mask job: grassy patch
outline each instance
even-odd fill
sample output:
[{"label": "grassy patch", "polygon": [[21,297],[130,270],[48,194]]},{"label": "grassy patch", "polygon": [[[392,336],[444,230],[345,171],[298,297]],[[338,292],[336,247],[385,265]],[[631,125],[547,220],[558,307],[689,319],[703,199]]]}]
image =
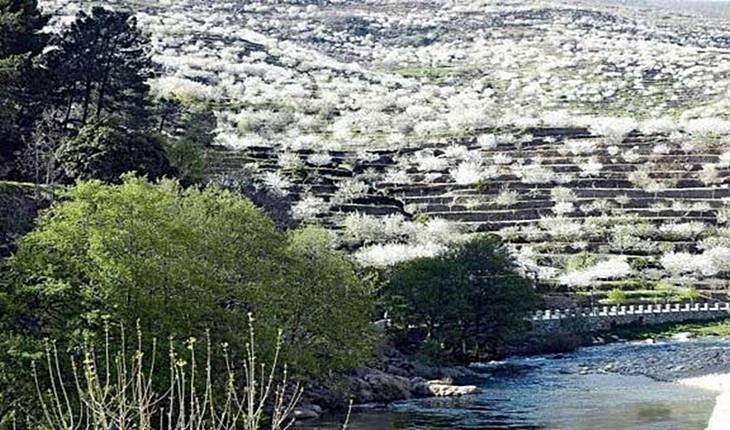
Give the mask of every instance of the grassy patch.
[{"label": "grassy patch", "polygon": [[712,336],[730,336],[730,317],[724,319],[712,321],[671,323],[649,326],[627,326],[610,331],[608,335],[615,335],[628,340],[640,340],[661,337],[671,337],[677,334],[687,332],[699,337]]},{"label": "grassy patch", "polygon": [[478,70],[478,66],[461,66],[459,67],[417,67],[396,69],[393,73],[406,77],[416,77],[439,78],[455,75],[459,75]]}]

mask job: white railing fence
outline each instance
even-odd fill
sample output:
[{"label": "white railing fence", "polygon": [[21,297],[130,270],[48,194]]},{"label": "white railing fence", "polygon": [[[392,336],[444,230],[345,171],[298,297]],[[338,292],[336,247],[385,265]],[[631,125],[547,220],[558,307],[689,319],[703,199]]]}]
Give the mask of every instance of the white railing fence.
[{"label": "white railing fence", "polygon": [[594,318],[627,315],[639,315],[669,313],[692,313],[715,312],[730,312],[730,303],[706,303],[682,304],[661,304],[608,306],[559,309],[552,309],[536,311],[533,315],[533,320],[537,321],[542,320],[553,320],[569,318],[582,317]]}]

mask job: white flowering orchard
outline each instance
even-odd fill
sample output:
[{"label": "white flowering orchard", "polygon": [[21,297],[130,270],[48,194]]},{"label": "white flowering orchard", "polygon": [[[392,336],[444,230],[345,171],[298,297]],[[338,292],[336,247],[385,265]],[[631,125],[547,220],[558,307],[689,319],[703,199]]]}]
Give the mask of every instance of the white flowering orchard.
[{"label": "white flowering orchard", "polygon": [[[660,21],[652,9],[618,5],[602,8],[594,2],[547,0],[543,1],[441,0],[419,2],[399,0],[297,2],[282,0],[117,0],[103,5],[132,9],[151,36],[160,73],[150,84],[154,94],[214,110],[218,123],[212,172],[223,175],[245,169],[262,190],[291,201],[290,216],[302,223],[317,222],[335,230],[360,264],[385,267],[410,258],[437,255],[471,232],[498,232],[514,251],[521,267],[548,288],[627,288],[638,292],[663,286],[696,287],[708,293],[725,285],[730,237],[730,41],[726,35],[729,23],[722,17],[682,14],[663,9]],[[69,24],[68,16],[90,2],[75,0],[44,0],[41,5],[57,14],[51,28]],[[576,255],[591,256],[577,268],[572,262]]]}]

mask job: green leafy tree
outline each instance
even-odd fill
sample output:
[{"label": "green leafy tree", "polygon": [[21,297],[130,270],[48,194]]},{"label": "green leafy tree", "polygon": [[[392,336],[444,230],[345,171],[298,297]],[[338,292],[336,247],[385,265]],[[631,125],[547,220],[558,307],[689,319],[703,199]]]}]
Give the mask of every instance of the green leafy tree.
[{"label": "green leafy tree", "polygon": [[299,368],[313,375],[321,375],[331,370],[352,368],[368,358],[373,339],[370,320],[374,303],[372,288],[362,280],[355,266],[345,253],[335,249],[331,234],[322,228],[308,227],[301,230],[290,230],[286,248],[285,277],[280,285],[281,291],[268,295],[272,300],[269,305],[270,313],[286,328],[288,348],[284,351],[285,361],[297,364]]},{"label": "green leafy tree", "polygon": [[38,8],[37,0],[0,0],[0,58],[6,58],[17,55],[40,52],[45,44],[44,37],[38,33],[46,24],[49,18],[42,14]]},{"label": "green leafy tree", "polygon": [[185,189],[172,179],[153,183],[146,179],[125,174],[121,185],[111,185],[96,181],[81,182],[70,189],[37,220],[37,228],[22,238],[0,281],[0,348],[0,373],[0,407],[34,398],[34,393],[18,388],[23,396],[11,391],[16,385],[3,385],[2,381],[23,380],[29,375],[26,358],[38,353],[38,341],[58,338],[62,353],[73,354],[88,336],[99,337],[107,320],[133,328],[138,321],[144,334],[163,340],[170,335],[204,337],[207,330],[215,344],[228,343],[233,354],[245,350],[249,311],[255,315],[261,355],[267,362],[274,351],[279,328],[285,340],[283,358],[300,376],[317,375],[362,363],[369,353],[372,293],[343,252],[333,250],[325,232],[313,229],[283,233],[263,212],[241,195],[214,187]]},{"label": "green leafy tree", "polygon": [[463,312],[468,306],[465,288],[466,278],[465,269],[461,263],[454,258],[421,258],[404,263],[393,275],[385,290],[387,302],[393,314],[400,323],[407,325],[414,325],[425,324],[427,339],[443,335],[444,328],[463,318]]},{"label": "green leafy tree", "polygon": [[67,177],[74,179],[98,179],[108,182],[118,182],[122,174],[132,171],[154,178],[158,178],[173,173],[165,149],[163,140],[159,135],[141,132],[128,131],[121,128],[103,124],[90,124],[82,129],[78,136],[66,140],[61,146],[58,153],[58,160]]},{"label": "green leafy tree", "polygon": [[245,312],[252,310],[267,281],[276,271],[271,267],[282,253],[279,245],[284,239],[269,220],[247,200],[233,194],[214,189],[198,190],[183,190],[173,181],[163,181],[158,186],[144,179],[127,176],[123,185],[111,186],[96,181],[80,183],[69,191],[63,203],[55,205],[38,221],[38,228],[24,237],[11,263],[17,273],[18,291],[27,295],[28,316],[42,337],[63,339],[74,333],[81,335],[84,329],[97,328],[102,316],[107,315],[114,321],[124,322],[131,328],[138,319],[150,334],[175,333],[198,335],[210,327],[221,337],[229,340],[237,338]]},{"label": "green leafy tree", "polygon": [[12,288],[11,271],[6,261],[0,260],[0,429],[12,428],[12,421],[16,418],[32,412],[37,405],[29,394],[33,392],[34,388],[32,379],[27,377],[33,361],[42,357],[42,340],[38,338],[27,336],[27,331],[17,329],[24,314],[15,299],[16,291]]},{"label": "green leafy tree", "polygon": [[519,274],[511,258],[496,236],[487,235],[477,237],[457,247],[452,251],[442,256],[417,260],[406,263],[397,269],[383,292],[384,303],[393,310],[395,321],[403,326],[425,324],[429,334],[440,340],[446,353],[455,359],[465,361],[500,355],[505,344],[527,328],[525,317],[537,304],[537,297],[532,281]]},{"label": "green leafy tree", "polygon": [[167,145],[166,154],[171,166],[175,172],[175,176],[180,179],[183,184],[189,185],[203,182],[205,178],[206,168],[208,164],[204,149],[200,146],[189,140],[180,140],[182,141],[172,142]]},{"label": "green leafy tree", "polygon": [[56,72],[55,80],[61,83],[55,90],[56,103],[66,111],[64,123],[72,122],[84,127],[89,121],[97,121],[109,115],[119,117],[136,126],[147,123],[147,115],[149,87],[146,82],[152,75],[152,66],[148,37],[138,28],[136,18],[128,12],[116,11],[96,6],[89,12],[80,12],[71,26],[59,36],[56,42],[57,49],[50,51],[46,58],[47,67]]},{"label": "green leafy tree", "polygon": [[213,112],[205,108],[195,106],[187,108],[174,99],[160,99],[155,101],[155,110],[158,122],[157,131],[168,138],[167,152],[169,160],[176,171],[176,175],[182,183],[187,185],[204,182],[208,164],[208,160],[205,149],[211,146],[213,142],[217,120]]},{"label": "green leafy tree", "polygon": [[462,332],[462,354],[467,357],[478,357],[482,355],[498,355],[507,341],[523,333],[527,328],[525,316],[537,306],[537,296],[533,282],[518,273],[515,264],[507,250],[502,247],[499,237],[494,235],[488,235],[479,237],[463,244],[456,250],[456,258],[463,263],[468,276],[466,282],[469,311]]}]

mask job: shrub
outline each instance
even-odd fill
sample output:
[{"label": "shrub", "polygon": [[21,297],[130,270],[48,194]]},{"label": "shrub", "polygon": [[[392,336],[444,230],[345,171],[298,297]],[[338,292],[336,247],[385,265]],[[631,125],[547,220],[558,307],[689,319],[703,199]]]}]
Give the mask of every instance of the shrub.
[{"label": "shrub", "polygon": [[628,295],[622,289],[616,288],[608,293],[605,303],[615,305],[619,305],[624,304],[628,302]]},{"label": "shrub", "polygon": [[190,140],[184,139],[167,146],[166,153],[172,168],[182,183],[187,184],[194,184],[203,182],[207,165],[207,161],[203,147]]},{"label": "shrub", "polygon": [[686,287],[688,288],[684,288],[677,292],[676,299],[680,301],[689,300],[693,305],[696,300],[700,298],[701,296],[700,292],[696,288],[690,287]]},{"label": "shrub", "polygon": [[77,136],[64,142],[59,149],[59,162],[67,176],[72,179],[98,179],[106,182],[119,183],[122,174],[132,171],[154,178],[159,178],[173,172],[166,154],[162,138],[157,135],[126,131],[122,129],[102,124],[92,124],[83,128]]},{"label": "shrub", "polygon": [[281,326],[286,327],[284,356],[287,361],[295,365],[297,370],[319,376],[333,370],[352,368],[363,363],[369,356],[372,338],[370,319],[373,307],[373,292],[369,284],[363,281],[351,260],[345,253],[334,249],[334,240],[330,233],[321,228],[310,227],[289,232],[286,250],[286,278],[277,291],[272,290],[267,296],[271,301],[267,305],[266,315]]}]

